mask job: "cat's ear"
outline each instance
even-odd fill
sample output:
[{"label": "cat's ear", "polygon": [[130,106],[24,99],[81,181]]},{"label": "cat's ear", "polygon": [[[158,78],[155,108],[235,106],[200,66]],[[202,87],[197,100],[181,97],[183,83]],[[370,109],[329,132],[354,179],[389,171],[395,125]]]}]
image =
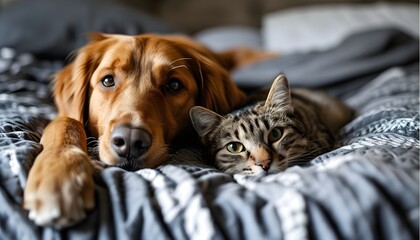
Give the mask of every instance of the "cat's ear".
[{"label": "cat's ear", "polygon": [[271,87],[266,100],[265,102],[265,106],[274,105],[277,107],[281,108],[281,111],[285,111],[289,113],[293,113],[293,108],[291,98],[291,94],[287,78],[284,74],[280,74],[274,81]]},{"label": "cat's ear", "polygon": [[218,125],[221,121],[223,117],[216,113],[206,108],[199,106],[195,106],[190,109],[190,116],[192,123],[193,126],[200,137],[202,137],[207,134]]}]

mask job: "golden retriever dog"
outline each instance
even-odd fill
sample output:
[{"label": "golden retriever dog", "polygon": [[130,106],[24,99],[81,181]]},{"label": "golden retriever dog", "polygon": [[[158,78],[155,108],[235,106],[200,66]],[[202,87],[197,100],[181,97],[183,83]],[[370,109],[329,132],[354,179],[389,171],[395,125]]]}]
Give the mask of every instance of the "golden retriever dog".
[{"label": "golden retriever dog", "polygon": [[44,130],[41,140],[44,149],[37,157],[29,173],[27,184],[24,193],[24,206],[29,212],[29,216],[36,224],[44,226],[65,227],[80,221],[86,214],[86,210],[94,207],[94,196],[93,165],[87,152],[87,137],[97,137],[100,160],[109,165],[128,165],[140,168],[153,168],[165,163],[168,159],[171,143],[190,124],[189,109],[197,104],[223,114],[246,102],[245,94],[232,82],[228,70],[235,66],[229,57],[235,54],[216,54],[193,40],[180,36],[139,35],[135,36],[94,34],[90,43],[80,49],[75,55],[71,63],[54,76],[54,96],[59,114]]}]

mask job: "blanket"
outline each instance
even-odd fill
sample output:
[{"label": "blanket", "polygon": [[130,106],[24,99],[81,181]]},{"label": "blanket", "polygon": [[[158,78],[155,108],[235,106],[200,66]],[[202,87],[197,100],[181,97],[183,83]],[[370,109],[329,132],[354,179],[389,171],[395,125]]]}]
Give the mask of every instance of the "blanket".
[{"label": "blanket", "polygon": [[[23,189],[30,169],[36,156],[43,149],[39,142],[43,129],[56,114],[49,84],[51,75],[63,66],[63,61],[40,60],[28,53],[19,53],[11,48],[0,48],[0,239],[355,239],[419,239],[419,90],[418,40],[388,29],[388,42],[383,43],[382,53],[392,54],[392,50],[418,47],[414,54],[401,54],[401,50],[395,52],[400,58],[384,57],[379,65],[372,62],[381,59],[380,52],[368,54],[355,54],[351,62],[364,61],[355,73],[335,71],[328,76],[328,85],[308,83],[310,87],[324,88],[333,93],[338,89],[343,100],[358,111],[356,117],[342,129],[334,150],[317,157],[304,165],[291,167],[280,173],[260,176],[228,175],[205,163],[200,149],[184,148],[174,153],[169,163],[154,169],[143,169],[133,172],[114,167],[108,167],[95,175],[95,190],[96,206],[83,221],[72,227],[61,230],[36,226],[28,218],[28,212],[22,208]],[[300,64],[300,70],[305,71],[305,66],[311,66],[309,72],[327,74],[329,63],[339,64],[331,50],[317,53],[323,60],[316,69],[316,63]],[[290,72],[290,83],[304,83],[293,71],[272,62],[270,72]],[[355,49],[366,47],[369,43],[356,36],[351,36],[352,40],[342,44]],[[305,55],[284,56],[281,62],[304,63]],[[250,66],[234,75],[238,79],[245,71],[254,71],[256,66]],[[411,46],[407,41],[418,43]],[[378,34],[376,29],[370,34]],[[336,50],[344,50],[337,45]],[[341,61],[344,66],[349,61]]]}]

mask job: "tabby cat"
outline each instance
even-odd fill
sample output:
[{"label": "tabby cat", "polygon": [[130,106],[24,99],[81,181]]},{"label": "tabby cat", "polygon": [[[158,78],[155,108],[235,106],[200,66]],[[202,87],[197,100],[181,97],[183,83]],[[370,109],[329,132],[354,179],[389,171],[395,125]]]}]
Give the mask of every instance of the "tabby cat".
[{"label": "tabby cat", "polygon": [[352,118],[353,111],[335,98],[320,92],[298,89],[290,91],[288,81],[283,73],[274,80],[266,100],[229,114],[225,116],[221,116],[205,108],[197,106],[190,109],[190,116],[195,129],[209,153],[211,162],[219,169],[230,174],[238,173],[256,175],[262,173],[273,173],[283,171],[286,167],[303,163],[332,149],[334,142],[334,136],[342,126]]}]

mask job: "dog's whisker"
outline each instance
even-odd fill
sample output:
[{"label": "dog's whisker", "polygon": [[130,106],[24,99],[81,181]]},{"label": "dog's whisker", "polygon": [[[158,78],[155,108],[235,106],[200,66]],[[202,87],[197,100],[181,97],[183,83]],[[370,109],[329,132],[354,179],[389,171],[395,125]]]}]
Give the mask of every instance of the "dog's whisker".
[{"label": "dog's whisker", "polygon": [[188,70],[189,70],[187,66],[185,65],[179,65],[174,67],[173,67],[170,69],[168,70],[170,71],[183,67],[187,69]]},{"label": "dog's whisker", "polygon": [[88,126],[89,122],[89,117],[85,120],[84,127],[86,128]]},{"label": "dog's whisker", "polygon": [[176,62],[178,61],[187,60],[192,60],[192,58],[181,58],[177,59],[171,62],[169,65],[170,66]]},{"label": "dog's whisker", "polygon": [[204,83],[201,65],[199,61],[197,60],[196,60],[198,67],[199,75],[200,73],[201,88],[200,90],[203,91],[204,87]]}]

